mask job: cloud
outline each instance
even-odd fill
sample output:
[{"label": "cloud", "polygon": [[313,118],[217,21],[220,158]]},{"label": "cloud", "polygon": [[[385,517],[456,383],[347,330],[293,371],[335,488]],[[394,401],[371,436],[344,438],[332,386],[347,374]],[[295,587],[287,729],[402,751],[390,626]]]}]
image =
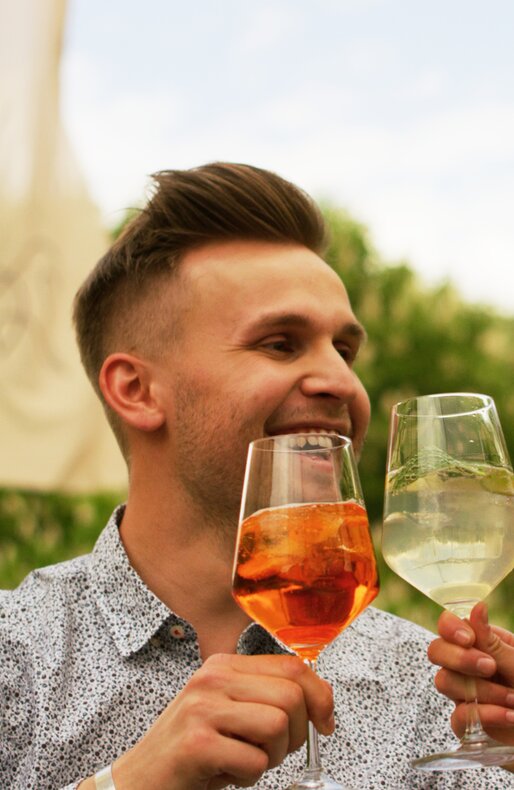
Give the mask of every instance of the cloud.
[{"label": "cloud", "polygon": [[251,4],[247,10],[247,14],[240,35],[237,39],[236,54],[240,54],[245,56],[264,51],[280,43],[281,38],[285,35],[289,35],[298,23],[298,15],[290,13],[286,6],[279,6],[269,3]]},{"label": "cloud", "polygon": [[68,61],[67,81],[64,92],[63,111],[65,123],[94,198],[98,203],[106,217],[117,217],[118,212],[143,199],[143,190],[148,174],[164,167],[162,154],[167,142],[179,134],[186,115],[182,98],[178,93],[171,90],[164,92],[148,90],[144,92],[129,90],[111,98],[100,96],[95,88],[101,78],[96,64],[81,56]]},{"label": "cloud", "polygon": [[[144,90],[127,84],[113,98],[101,93],[102,73],[97,61],[71,53],[66,61],[65,110],[67,124],[94,194],[110,224],[116,221],[118,210],[142,200],[148,173],[167,167],[188,167],[216,159],[246,161],[276,170],[317,196],[327,197],[348,209],[369,226],[378,248],[386,259],[409,258],[429,282],[452,275],[468,298],[491,301],[514,313],[514,298],[504,286],[507,265],[511,265],[514,240],[510,209],[514,202],[514,110],[511,103],[497,96],[458,105],[447,101],[447,75],[443,68],[428,66],[411,74],[395,89],[393,107],[371,105],[361,86],[332,73],[321,80],[308,71],[292,83],[271,86],[261,100],[252,94],[247,100],[219,101],[217,95],[189,94],[186,80],[167,85],[157,80]],[[287,5],[276,9],[267,5],[254,9],[238,45],[257,53],[276,48],[288,22]],[[394,114],[401,102],[410,104],[411,111],[400,116]],[[350,49],[345,62],[361,68]],[[382,56],[371,46],[376,68]],[[361,47],[359,57],[367,62],[366,50]]]}]

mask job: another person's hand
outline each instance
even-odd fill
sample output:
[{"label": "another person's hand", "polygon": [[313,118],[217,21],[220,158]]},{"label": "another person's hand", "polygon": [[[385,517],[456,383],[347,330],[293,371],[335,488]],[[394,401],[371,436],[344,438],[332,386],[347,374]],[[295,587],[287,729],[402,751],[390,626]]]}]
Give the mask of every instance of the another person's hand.
[{"label": "another person's hand", "polygon": [[[328,735],[334,731],[332,689],[299,659],[291,656],[253,656],[220,654],[210,657],[169,705],[142,739],[113,764],[113,778],[118,790],[131,790],[143,787],[147,790],[217,790],[231,784],[241,787],[253,786],[265,771],[280,764],[287,754],[299,748],[306,739],[308,719],[312,721],[320,732]],[[87,790],[88,783],[80,786]]]},{"label": "another person's hand", "polygon": [[440,638],[434,640],[429,647],[428,655],[431,662],[442,667],[436,675],[435,682],[438,691],[453,700],[456,706],[451,719],[452,728],[457,736],[461,737],[465,729],[466,719],[466,678],[475,677],[480,717],[484,728],[491,737],[504,744],[514,745],[514,634],[501,628],[489,625],[486,603],[479,603],[472,610],[469,621],[461,619],[446,611],[440,616],[438,627]]}]

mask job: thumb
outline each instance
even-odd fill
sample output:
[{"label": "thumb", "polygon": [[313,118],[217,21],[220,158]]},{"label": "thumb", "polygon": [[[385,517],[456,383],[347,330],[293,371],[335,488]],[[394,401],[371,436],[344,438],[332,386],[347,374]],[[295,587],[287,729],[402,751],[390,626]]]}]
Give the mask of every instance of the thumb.
[{"label": "thumb", "polygon": [[514,686],[514,636],[503,629],[490,627],[488,620],[487,604],[481,602],[474,607],[468,619],[476,634],[475,647],[493,657],[497,665],[497,672],[508,685]]}]

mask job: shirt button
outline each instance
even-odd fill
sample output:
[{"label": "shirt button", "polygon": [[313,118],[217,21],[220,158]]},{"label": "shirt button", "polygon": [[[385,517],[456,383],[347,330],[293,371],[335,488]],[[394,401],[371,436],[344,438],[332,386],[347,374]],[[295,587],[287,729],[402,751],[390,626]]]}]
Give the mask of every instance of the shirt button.
[{"label": "shirt button", "polygon": [[150,638],[150,643],[155,647],[161,646],[160,645],[160,639],[158,636],[154,636]]},{"label": "shirt button", "polygon": [[175,625],[170,628],[170,635],[175,639],[184,639],[185,633],[184,627],[180,625]]}]

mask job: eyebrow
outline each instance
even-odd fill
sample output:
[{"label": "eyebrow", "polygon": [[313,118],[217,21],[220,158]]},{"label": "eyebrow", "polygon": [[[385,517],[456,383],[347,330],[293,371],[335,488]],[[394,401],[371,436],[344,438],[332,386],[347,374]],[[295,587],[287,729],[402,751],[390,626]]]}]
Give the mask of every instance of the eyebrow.
[{"label": "eyebrow", "polygon": [[[252,325],[251,329],[263,329],[272,328],[278,326],[296,326],[302,328],[307,327],[312,323],[303,313],[269,313],[262,316]],[[362,344],[366,342],[368,337],[365,329],[358,321],[350,321],[341,325],[338,334],[345,335],[349,335],[355,338],[358,342]]]}]

